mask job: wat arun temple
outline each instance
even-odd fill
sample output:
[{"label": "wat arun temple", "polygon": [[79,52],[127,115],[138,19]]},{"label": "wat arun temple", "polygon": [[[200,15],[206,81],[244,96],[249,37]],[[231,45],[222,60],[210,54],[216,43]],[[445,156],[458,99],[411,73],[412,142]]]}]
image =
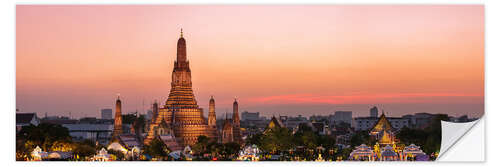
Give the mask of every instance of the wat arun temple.
[{"label": "wat arun temple", "polygon": [[[147,135],[144,140],[144,144],[147,144],[157,137],[168,136],[172,136],[178,144],[181,147],[195,144],[199,136],[206,136],[211,139],[220,140],[219,133],[216,125],[215,102],[212,96],[210,100],[208,119],[203,116],[203,109],[198,106],[197,102],[192,89],[191,70],[187,59],[186,40],[184,39],[182,29],[177,44],[177,55],[171,78],[171,89],[167,100],[163,106],[159,106],[156,102],[153,105],[153,117],[147,131]],[[236,110],[233,109],[233,120],[238,120],[230,125],[238,125],[234,127],[239,129],[239,118],[237,108],[237,102],[235,101]],[[239,139],[242,135],[234,135]]]}]

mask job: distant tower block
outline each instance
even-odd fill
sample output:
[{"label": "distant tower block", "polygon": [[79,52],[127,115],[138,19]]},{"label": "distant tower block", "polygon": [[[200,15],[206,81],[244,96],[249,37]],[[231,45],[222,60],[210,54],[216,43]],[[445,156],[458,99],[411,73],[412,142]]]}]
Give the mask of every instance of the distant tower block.
[{"label": "distant tower block", "polygon": [[158,114],[158,108],[159,110],[158,105],[158,104],[156,100],[155,101],[153,104],[153,109],[152,113],[153,111],[153,115],[151,119],[151,120],[155,120]]},{"label": "distant tower block", "polygon": [[208,121],[208,125],[213,128],[217,127],[216,126],[216,120],[215,105],[215,101],[212,95],[211,98],[209,102],[209,110]]},{"label": "distant tower block", "polygon": [[116,109],[114,121],[114,127],[113,136],[116,136],[122,134],[122,122],[121,105],[121,101],[119,95],[116,101]]},{"label": "distant tower block", "polygon": [[378,109],[375,105],[374,107],[370,109],[370,117],[378,117]]},{"label": "distant tower block", "polygon": [[112,109],[101,109],[101,119],[105,119],[109,120],[113,119],[113,115],[111,114],[113,114]]}]

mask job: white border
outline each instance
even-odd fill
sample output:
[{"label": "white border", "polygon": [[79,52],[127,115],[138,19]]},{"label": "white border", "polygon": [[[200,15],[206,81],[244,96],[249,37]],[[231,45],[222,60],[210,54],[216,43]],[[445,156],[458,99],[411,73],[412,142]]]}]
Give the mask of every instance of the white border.
[{"label": "white border", "polygon": [[[56,163],[52,162],[46,163],[16,163],[14,155],[15,145],[15,136],[13,136],[15,119],[15,41],[15,4],[223,4],[311,4],[486,4],[485,10],[486,14],[486,46],[485,82],[486,86],[485,101],[486,106],[484,119],[487,124],[486,130],[495,129],[487,133],[489,138],[485,144],[487,148],[486,159],[487,163],[417,163],[420,166],[458,166],[467,165],[476,166],[480,165],[485,166],[493,166],[497,158],[500,144],[495,142],[488,143],[488,141],[496,141],[500,133],[496,130],[500,123],[496,120],[500,111],[500,81],[498,72],[500,72],[500,54],[499,50],[500,40],[499,26],[500,6],[498,0],[386,0],[382,1],[358,0],[253,0],[244,1],[224,0],[213,0],[209,2],[201,0],[175,0],[171,1],[159,0],[91,0],[87,1],[77,0],[53,0],[49,1],[39,0],[2,0],[0,6],[0,23],[2,23],[0,27],[0,72],[1,76],[0,89],[0,106],[4,115],[1,119],[3,137],[1,137],[3,149],[1,151],[2,164],[6,166],[105,166],[136,166],[140,165],[157,166],[175,166],[179,165],[186,166],[232,166],[236,165],[241,166],[287,166],[291,165],[312,166],[367,166],[367,163],[319,163],[309,162],[305,163],[291,162],[238,163],[228,162],[221,163],[205,162],[195,162],[191,163],[177,162],[150,163],[146,162],[129,162],[99,163]],[[415,163],[371,163],[368,165],[381,166],[414,166]]]}]

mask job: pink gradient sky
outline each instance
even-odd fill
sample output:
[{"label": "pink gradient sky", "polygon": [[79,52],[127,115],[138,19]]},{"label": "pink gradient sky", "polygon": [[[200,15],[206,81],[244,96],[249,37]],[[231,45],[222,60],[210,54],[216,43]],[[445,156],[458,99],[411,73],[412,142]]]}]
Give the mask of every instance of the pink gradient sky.
[{"label": "pink gradient sky", "polygon": [[122,95],[124,112],[142,111],[143,101],[146,109],[155,98],[164,103],[170,89],[170,80],[180,28],[184,29],[193,80],[193,87],[200,107],[207,108],[210,95],[215,96],[218,115],[230,110],[232,99],[236,96],[240,102],[240,109],[265,114],[298,115],[327,114],[337,110],[352,110],[355,116],[368,116],[368,108],[376,103],[393,116],[416,112],[447,113],[451,115],[463,115],[480,116],[484,111],[484,8],[480,5],[419,6],[415,5],[397,6],[351,6],[347,5],[325,6],[218,6],[115,5],[89,6],[17,5],[16,10],[16,33],[17,107],[23,112],[37,112],[41,117],[46,112],[50,115],[67,115],[71,110],[73,117],[100,116],[99,109],[113,107],[117,92]]}]

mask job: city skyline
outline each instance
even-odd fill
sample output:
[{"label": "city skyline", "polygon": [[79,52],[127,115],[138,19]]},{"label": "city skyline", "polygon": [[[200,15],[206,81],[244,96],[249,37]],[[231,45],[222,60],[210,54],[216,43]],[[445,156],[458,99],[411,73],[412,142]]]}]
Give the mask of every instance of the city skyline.
[{"label": "city skyline", "polygon": [[376,105],[394,117],[418,112],[445,113],[455,116],[466,114],[473,117],[480,117],[484,112],[484,19],[482,6],[399,6],[395,8],[388,6],[161,6],[40,6],[20,5],[16,7],[16,53],[16,107],[23,112],[35,112],[39,114],[64,115],[70,110],[75,117],[100,115],[100,109],[113,107],[117,92],[122,96],[124,114],[147,108],[156,99],[163,106],[170,89],[171,71],[175,57],[175,43],[181,27],[185,31],[188,59],[192,66],[193,89],[197,100],[207,116],[209,99],[212,94],[216,101],[218,115],[230,110],[233,99],[237,97],[242,111],[259,112],[266,117],[275,114],[299,115],[328,114],[338,110],[353,110],[353,116],[367,116],[371,106]]}]

